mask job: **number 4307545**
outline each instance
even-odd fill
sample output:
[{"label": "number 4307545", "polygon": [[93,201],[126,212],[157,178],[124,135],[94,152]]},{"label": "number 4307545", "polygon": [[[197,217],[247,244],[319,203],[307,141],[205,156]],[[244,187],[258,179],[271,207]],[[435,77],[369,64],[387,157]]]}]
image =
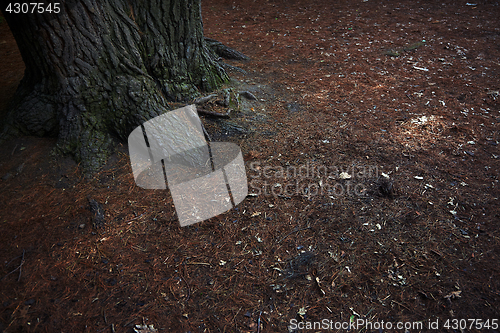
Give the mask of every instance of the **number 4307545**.
[{"label": "number 4307545", "polygon": [[46,13],[56,13],[56,14],[60,12],[60,3],[51,3],[47,4],[41,3],[9,3],[5,11],[9,13],[19,14],[20,13],[26,14],[31,13],[37,13],[41,14]]}]

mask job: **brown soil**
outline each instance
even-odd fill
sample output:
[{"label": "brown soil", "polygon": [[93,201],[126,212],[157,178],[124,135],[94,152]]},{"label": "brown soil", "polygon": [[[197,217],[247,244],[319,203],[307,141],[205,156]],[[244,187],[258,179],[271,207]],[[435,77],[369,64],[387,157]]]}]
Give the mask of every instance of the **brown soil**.
[{"label": "brown soil", "polygon": [[[120,145],[102,172],[90,180],[84,179],[73,161],[51,155],[54,139],[19,138],[0,147],[0,279],[0,332],[130,332],[136,324],[151,324],[160,332],[296,332],[290,320],[308,322],[332,320],[332,329],[316,327],[316,332],[345,331],[334,326],[362,319],[376,324],[403,322],[414,326],[409,332],[429,331],[429,321],[438,323],[438,331],[459,332],[468,319],[464,331],[477,331],[474,319],[490,320],[482,331],[500,331],[492,324],[500,319],[500,211],[499,207],[500,41],[500,3],[493,1],[402,1],[247,1],[203,0],[205,34],[245,53],[253,60],[229,63],[248,71],[246,75],[234,70],[233,77],[250,85],[259,100],[253,110],[255,122],[235,135],[226,131],[213,136],[238,143],[244,152],[251,195],[229,212],[186,228],[179,227],[170,192],[135,187],[126,146]],[[11,97],[23,73],[23,65],[5,21],[0,26],[0,108]],[[89,197],[104,205],[106,222],[102,228],[93,228]],[[401,332],[405,330],[356,326],[352,331]],[[224,127],[224,120],[207,121]]]}]

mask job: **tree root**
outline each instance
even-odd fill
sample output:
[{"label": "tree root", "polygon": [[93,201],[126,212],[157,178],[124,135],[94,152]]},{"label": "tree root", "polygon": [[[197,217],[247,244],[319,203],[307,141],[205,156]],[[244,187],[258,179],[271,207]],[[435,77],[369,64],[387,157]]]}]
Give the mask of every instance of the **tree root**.
[{"label": "tree root", "polygon": [[199,108],[201,109],[197,109],[197,112],[200,114],[209,115],[207,116],[217,117],[228,118],[230,117],[231,109],[228,109],[225,113],[221,113],[213,111],[206,110]]},{"label": "tree root", "polygon": [[205,36],[205,41],[207,45],[210,49],[214,51],[214,53],[221,57],[225,59],[238,60],[249,60],[250,58],[242,53],[231,48],[227,46],[216,40],[206,37]]},{"label": "tree root", "polygon": [[240,72],[245,75],[248,74],[246,71],[239,67],[230,65],[225,63],[221,61],[219,63],[226,69],[236,70],[236,71]]}]

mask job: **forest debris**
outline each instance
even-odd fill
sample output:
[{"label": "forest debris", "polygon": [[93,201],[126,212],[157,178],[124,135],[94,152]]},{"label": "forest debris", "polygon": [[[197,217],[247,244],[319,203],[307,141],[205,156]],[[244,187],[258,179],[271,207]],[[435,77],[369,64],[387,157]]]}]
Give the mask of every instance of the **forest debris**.
[{"label": "forest debris", "polygon": [[424,40],[409,45],[405,47],[397,49],[390,49],[385,51],[384,54],[393,57],[399,57],[404,52],[415,50],[420,47],[424,45],[425,45],[425,40]]},{"label": "forest debris", "polygon": [[225,89],[224,92],[224,98],[223,105],[224,107],[228,107],[230,103],[230,91],[227,89]]},{"label": "forest debris", "polygon": [[240,96],[247,98],[245,99],[253,100],[257,100],[257,99],[251,92],[247,91],[242,91],[238,94],[240,94]]},{"label": "forest debris", "polygon": [[500,91],[498,90],[490,90],[485,93],[489,95],[490,95],[495,99],[500,95]]},{"label": "forest debris", "polygon": [[17,281],[19,282],[21,278],[22,271],[22,267],[25,261],[25,251],[24,249],[22,255],[15,258],[10,261],[6,266],[15,259],[16,259],[22,256],[20,265],[16,268],[0,279],[1,280],[2,280],[11,274],[18,270],[19,270],[19,275]]},{"label": "forest debris", "polygon": [[134,329],[135,333],[154,333],[158,332],[154,327],[153,325],[136,325]]},{"label": "forest debris", "polygon": [[380,177],[378,183],[378,189],[380,193],[383,197],[392,198],[394,194],[394,182],[388,177]]},{"label": "forest debris", "polygon": [[252,101],[256,101],[257,99],[257,97],[254,97],[256,96],[247,90],[243,90],[245,91],[240,91],[240,93],[239,94],[247,99],[251,100]]},{"label": "forest debris", "polygon": [[323,296],[327,295],[326,294],[326,292],[321,288],[320,281],[319,277],[315,276],[315,282],[316,286]]},{"label": "forest debris", "polygon": [[287,270],[287,278],[294,278],[302,276],[306,276],[309,272],[309,271],[316,259],[316,255],[313,252],[307,251],[301,253],[293,258],[288,260],[289,264],[289,268]]},{"label": "forest debris", "polygon": [[226,118],[230,117],[230,112],[231,114],[232,109],[228,109],[227,112],[223,113],[215,112],[202,109],[199,109],[197,110],[199,114],[204,114],[210,116],[218,117],[222,117]]},{"label": "forest debris", "polygon": [[455,298],[459,298],[461,297],[461,293],[462,291],[460,290],[456,290],[458,291],[453,291],[449,294],[443,297],[446,299],[450,299],[450,300]]},{"label": "forest debris", "polygon": [[[361,318],[363,316],[361,315],[355,311],[353,307],[349,307],[350,310],[352,311],[353,315]],[[352,320],[352,315],[351,317],[351,322]]]},{"label": "forest debris", "polygon": [[289,236],[293,233],[298,232],[304,230],[311,229],[311,227],[306,227],[304,228],[296,229],[290,232],[286,235],[280,240],[279,239],[278,244],[280,243]]},{"label": "forest debris", "polygon": [[93,225],[95,228],[104,226],[105,220],[104,209],[102,205],[103,204],[101,204],[95,200],[89,197],[88,199],[90,207],[90,210],[93,215],[92,217],[92,221]]},{"label": "forest debris", "polygon": [[210,94],[210,95],[202,97],[200,97],[194,100],[194,104],[200,105],[203,104],[207,103],[207,102],[216,97],[217,97],[217,94]]},{"label": "forest debris", "polygon": [[351,175],[346,172],[341,172],[339,176],[341,180],[342,179],[350,179],[351,177]]},{"label": "forest debris", "polygon": [[434,116],[426,117],[428,116],[422,116],[414,119],[411,119],[411,123],[418,124],[418,125],[422,125],[426,124],[429,120],[433,120],[434,118]]}]

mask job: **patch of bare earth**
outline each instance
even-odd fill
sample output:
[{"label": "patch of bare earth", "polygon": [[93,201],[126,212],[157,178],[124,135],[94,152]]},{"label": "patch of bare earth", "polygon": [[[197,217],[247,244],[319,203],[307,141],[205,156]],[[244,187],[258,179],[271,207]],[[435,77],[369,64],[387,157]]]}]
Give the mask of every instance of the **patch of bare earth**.
[{"label": "patch of bare earth", "polygon": [[[381,331],[389,331],[387,324],[405,323],[411,332],[431,332],[430,322],[439,324],[438,331],[479,331],[477,318],[488,323],[481,331],[498,331],[500,300],[499,254],[500,250],[499,168],[500,10],[499,2],[411,1],[255,1],[241,2],[208,0],[203,2],[205,34],[243,52],[253,60],[229,63],[248,72],[231,71],[233,77],[254,88],[258,103],[239,123],[237,113],[230,123],[235,132],[226,131],[222,120],[203,119],[209,129],[223,131],[214,136],[239,143],[245,155],[250,196],[231,211],[192,226],[180,228],[169,191],[144,190],[135,186],[126,146],[120,146],[103,171],[90,181],[83,179],[72,161],[50,157],[54,141],[23,137],[0,147],[0,200],[1,246],[0,329],[6,332],[53,332],[57,331],[130,332],[136,324],[152,325],[159,331],[190,332],[299,332],[298,323],[305,326],[327,319],[328,324],[314,331],[343,331],[339,325],[354,321],[353,331]],[[100,228],[93,227],[89,198],[103,205],[106,223]],[[8,82],[3,80],[0,89],[8,92]]]}]

